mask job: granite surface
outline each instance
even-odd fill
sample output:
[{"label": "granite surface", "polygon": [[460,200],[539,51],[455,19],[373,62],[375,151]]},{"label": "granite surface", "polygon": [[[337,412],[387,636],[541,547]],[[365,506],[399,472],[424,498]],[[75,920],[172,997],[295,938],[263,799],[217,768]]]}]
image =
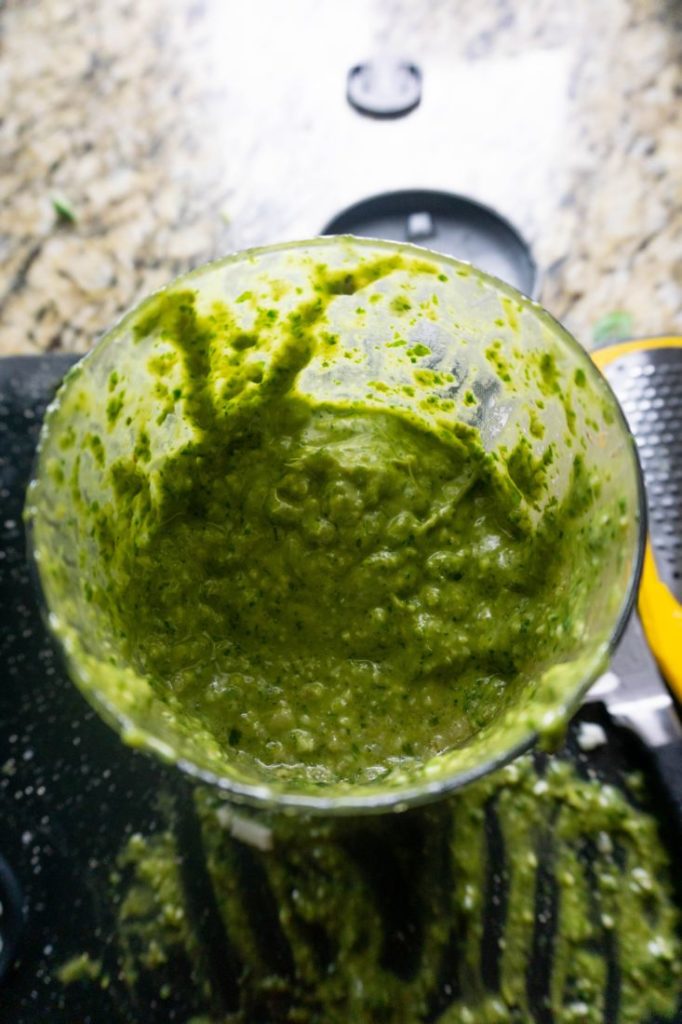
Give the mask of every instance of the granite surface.
[{"label": "granite surface", "polygon": [[[256,0],[248,4],[220,0],[11,0],[0,8],[0,353],[86,348],[134,301],[197,263],[245,246],[316,234],[330,217],[349,202],[391,187],[436,187],[466,193],[495,206],[515,223],[530,241],[541,272],[540,300],[588,345],[605,330],[623,334],[682,333],[682,7],[677,0],[425,0],[417,5],[406,0]],[[402,53],[421,64],[425,91],[421,107],[400,121],[379,123],[359,116],[345,102],[345,73],[358,59],[381,52]]]}]

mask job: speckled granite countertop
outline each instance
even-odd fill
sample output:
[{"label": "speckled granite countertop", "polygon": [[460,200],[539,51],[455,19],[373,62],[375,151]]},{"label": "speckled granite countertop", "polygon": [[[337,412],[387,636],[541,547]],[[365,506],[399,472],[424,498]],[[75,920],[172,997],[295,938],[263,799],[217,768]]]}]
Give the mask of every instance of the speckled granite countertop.
[{"label": "speckled granite countertop", "polygon": [[[248,5],[226,0],[12,0],[0,9],[0,353],[87,348],[118,315],[144,294],[197,263],[248,245],[316,234],[338,209],[377,190],[405,187],[436,187],[469,194],[506,213],[531,242],[542,276],[540,299],[588,346],[604,316],[620,310],[626,330],[636,335],[682,331],[682,9],[676,0],[427,0],[415,5],[406,0],[256,0]],[[377,123],[356,115],[345,102],[345,72],[357,60],[383,49],[404,54],[422,65],[425,83],[423,105],[400,122]],[[55,214],[53,196],[69,201],[77,219],[71,223]]]}]

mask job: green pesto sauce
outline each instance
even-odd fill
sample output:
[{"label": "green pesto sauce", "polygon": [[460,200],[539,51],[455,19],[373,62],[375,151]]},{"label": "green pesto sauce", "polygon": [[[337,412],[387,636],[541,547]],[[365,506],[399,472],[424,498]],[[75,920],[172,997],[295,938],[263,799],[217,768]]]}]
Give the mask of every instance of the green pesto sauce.
[{"label": "green pesto sauce", "polygon": [[100,980],[102,966],[100,961],[92,959],[88,953],[81,953],[72,957],[57,969],[56,976],[62,984],[69,985],[78,982],[91,982]]},{"label": "green pesto sauce", "polygon": [[[259,333],[237,328],[228,308],[216,301],[208,314],[199,315],[192,290],[171,292],[154,299],[134,328],[137,339],[158,335],[174,348],[150,362],[164,406],[159,423],[177,409],[194,426],[194,437],[169,457],[154,461],[147,430],[139,430],[130,454],[105,466],[116,500],[85,510],[107,582],[88,581],[88,597],[105,611],[124,656],[150,680],[159,699],[172,699],[209,730],[224,751],[253,774],[306,777],[314,783],[366,782],[464,743],[521,694],[536,670],[579,640],[592,576],[590,564],[617,536],[613,518],[599,517],[591,527],[579,520],[598,494],[598,485],[576,454],[563,502],[548,497],[547,473],[555,454],[551,445],[539,459],[526,439],[498,455],[485,452],[477,429],[443,416],[435,429],[404,410],[352,401],[315,402],[295,387],[298,379],[319,349],[336,345],[334,336],[319,329],[331,297],[348,294],[395,269],[397,256],[360,266],[355,273],[318,273],[315,295],[276,325],[282,342],[270,362],[254,359]],[[108,411],[113,423],[126,412],[118,374],[111,373]],[[549,389],[557,387],[556,369],[549,356],[538,371]],[[92,436],[88,443],[99,465],[103,465],[106,441]],[[171,390],[164,380],[179,360],[182,382]],[[256,323],[276,322],[276,310],[258,309]],[[588,552],[582,573],[573,562],[576,549]],[[74,464],[73,501],[78,503],[78,459]],[[417,360],[430,349],[417,344],[409,358]],[[418,383],[434,371],[416,368]]]},{"label": "green pesto sauce", "polygon": [[[676,1011],[682,984],[681,920],[672,895],[670,861],[659,839],[656,819],[637,807],[642,795],[640,779],[629,776],[626,792],[585,777],[567,759],[544,760],[539,770],[528,756],[442,804],[394,818],[338,822],[273,819],[274,847],[270,852],[247,851],[226,828],[225,805],[212,789],[199,788],[195,798],[213,896],[226,933],[239,983],[239,1007],[226,1017],[208,1013],[206,1024],[251,1024],[252,1020],[295,1021],[299,1024],[422,1024],[538,1024],[551,1018],[554,1024],[639,1024],[652,1018],[669,1022]],[[181,857],[171,813],[168,831],[128,840],[111,885],[118,909],[119,977],[129,986],[149,993],[157,985],[168,995],[168,978],[185,957],[196,989],[209,1011],[215,996],[206,972],[201,934],[195,934],[179,867]]]}]

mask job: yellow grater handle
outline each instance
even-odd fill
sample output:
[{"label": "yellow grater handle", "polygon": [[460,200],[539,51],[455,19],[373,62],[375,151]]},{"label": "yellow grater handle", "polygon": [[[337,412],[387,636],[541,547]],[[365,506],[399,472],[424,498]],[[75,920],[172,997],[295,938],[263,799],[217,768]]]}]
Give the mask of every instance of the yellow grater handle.
[{"label": "yellow grater handle", "polygon": [[[638,610],[647,639],[661,671],[678,700],[682,702],[682,607],[666,585],[659,577],[651,542],[647,540],[638,600]],[[662,337],[617,343],[591,352],[591,358],[601,370],[619,358],[635,352],[665,348],[682,348],[682,338],[672,337]]]}]

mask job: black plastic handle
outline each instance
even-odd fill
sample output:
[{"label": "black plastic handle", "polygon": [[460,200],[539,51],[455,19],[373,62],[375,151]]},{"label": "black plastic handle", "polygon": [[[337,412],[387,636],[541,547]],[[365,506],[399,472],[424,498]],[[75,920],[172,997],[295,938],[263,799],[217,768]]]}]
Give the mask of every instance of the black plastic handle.
[{"label": "black plastic handle", "polygon": [[25,920],[25,912],[22,892],[16,877],[5,859],[0,854],[0,981],[7,972],[13,963],[24,926]]},{"label": "black plastic handle", "polygon": [[660,788],[661,794],[671,819],[665,824],[675,832],[682,844],[682,737],[661,746],[651,746],[649,751]]}]

